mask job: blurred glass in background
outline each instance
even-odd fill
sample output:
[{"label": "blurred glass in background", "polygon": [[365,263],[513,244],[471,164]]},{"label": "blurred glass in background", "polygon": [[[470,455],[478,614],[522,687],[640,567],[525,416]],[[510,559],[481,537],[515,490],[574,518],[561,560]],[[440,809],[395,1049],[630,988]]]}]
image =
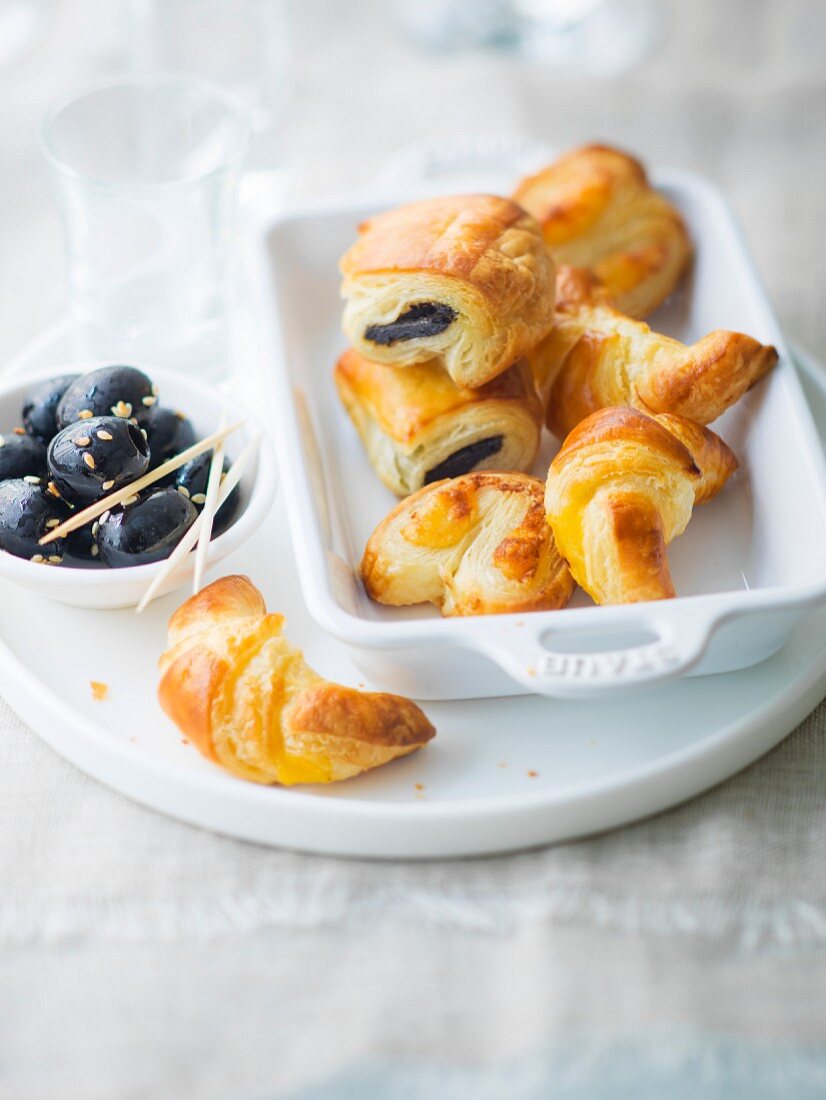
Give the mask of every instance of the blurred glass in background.
[{"label": "blurred glass in background", "polygon": [[0,0],[0,68],[10,64],[26,51],[38,38],[45,28],[52,4],[52,0]]},{"label": "blurred glass in background", "polygon": [[289,91],[289,49],[287,0],[121,0],[125,43],[132,72],[165,71],[187,72],[223,84],[248,106],[253,128],[253,137],[246,167],[271,170],[281,168],[284,154],[279,130]]},{"label": "blurred glass in background", "polygon": [[238,180],[251,135],[246,108],[218,85],[182,75],[145,75],[102,82],[60,103],[45,116],[39,136],[48,163],[66,238],[70,303],[77,330],[79,354],[88,357],[136,358],[219,374],[226,354],[228,296],[231,278]]},{"label": "blurred glass in background", "polygon": [[596,76],[612,76],[630,68],[644,57],[660,39],[663,25],[662,10],[655,0],[392,0],[392,10],[397,23],[421,48],[443,52],[453,52],[483,49],[505,52],[561,70]]}]

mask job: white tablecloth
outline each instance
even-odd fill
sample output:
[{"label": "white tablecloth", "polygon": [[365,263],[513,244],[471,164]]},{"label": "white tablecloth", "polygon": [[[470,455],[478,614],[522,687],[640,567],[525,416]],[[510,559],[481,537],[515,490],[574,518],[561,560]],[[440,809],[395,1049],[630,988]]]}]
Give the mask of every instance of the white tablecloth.
[{"label": "white tablecloth", "polygon": [[[86,778],[53,754],[0,702],[0,1097],[76,1100],[296,1097],[311,1100],[458,1098],[789,1097],[826,1096],[826,884],[823,874],[826,706],[758,765],[691,804],[615,834],[508,858],[412,865],[341,862],[264,849],[202,833],[144,810]],[[520,130],[562,147],[592,138],[622,143],[652,161],[705,172],[726,187],[787,332],[817,351],[825,345],[826,105],[823,58],[826,10],[819,1],[670,3],[671,34],[656,57],[616,82],[561,79],[539,67],[478,55],[427,60],[397,39],[381,3],[296,2],[294,90],[285,132],[294,188],[303,193],[363,184],[399,146],[439,134]],[[45,40],[0,76],[0,351],[6,358],[63,312],[62,242],[33,137],[33,126],[48,103],[80,80],[119,65],[113,6],[105,0],[62,0]]]}]

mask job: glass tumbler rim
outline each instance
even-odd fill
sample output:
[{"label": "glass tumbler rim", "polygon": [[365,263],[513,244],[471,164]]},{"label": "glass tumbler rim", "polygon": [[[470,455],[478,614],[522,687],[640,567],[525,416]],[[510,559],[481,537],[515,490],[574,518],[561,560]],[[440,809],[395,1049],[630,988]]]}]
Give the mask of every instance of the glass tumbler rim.
[{"label": "glass tumbler rim", "polygon": [[[64,176],[78,180],[89,186],[117,189],[163,190],[205,181],[243,160],[250,145],[252,134],[252,124],[249,110],[241,100],[218,83],[193,75],[162,69],[144,73],[118,75],[90,80],[77,86],[52,104],[46,111],[37,127],[37,140],[43,154],[52,169]],[[234,116],[238,131],[233,148],[220,163],[207,169],[165,180],[143,180],[132,183],[113,178],[102,178],[75,168],[57,153],[52,145],[51,130],[60,113],[73,104],[96,93],[112,89],[150,87],[161,87],[165,85],[193,90],[220,102]]]}]

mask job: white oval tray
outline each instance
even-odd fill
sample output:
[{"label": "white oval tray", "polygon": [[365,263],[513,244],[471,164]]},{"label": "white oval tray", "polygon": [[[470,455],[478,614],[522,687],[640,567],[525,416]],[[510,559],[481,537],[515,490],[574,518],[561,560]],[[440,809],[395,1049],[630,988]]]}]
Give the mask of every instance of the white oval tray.
[{"label": "white oval tray", "polygon": [[[53,749],[90,775],[149,807],[211,830],[262,843],[336,855],[407,858],[465,856],[524,848],[611,828],[672,806],[720,782],[773,747],[810,712],[826,691],[826,612],[804,621],[786,648],[763,664],[741,672],[671,683],[618,701],[591,703],[554,701],[538,697],[426,704],[440,735],[424,752],[355,780],[328,788],[266,789],[230,777],[200,757],[165,717],[155,700],[156,659],[164,645],[166,620],[178,601],[174,596],[160,601],[141,618],[130,611],[81,611],[39,599],[3,581],[0,585],[0,693]],[[342,648],[315,627],[302,605],[282,509],[279,501],[252,542],[222,563],[221,571],[246,571],[261,586],[271,607],[287,613],[290,637],[304,648],[309,660],[323,675],[356,685],[362,679]],[[826,436],[826,371],[807,360],[809,396],[822,436]],[[43,343],[35,356],[15,362],[15,371],[48,362],[49,348]],[[109,683],[109,700],[94,703],[88,683],[93,679]]]}]

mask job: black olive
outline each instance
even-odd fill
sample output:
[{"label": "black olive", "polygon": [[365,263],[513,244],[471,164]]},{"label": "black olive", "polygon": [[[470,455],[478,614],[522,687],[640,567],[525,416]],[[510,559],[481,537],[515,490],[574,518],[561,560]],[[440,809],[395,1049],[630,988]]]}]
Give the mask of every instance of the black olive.
[{"label": "black olive", "polygon": [[70,503],[89,503],[121,488],[146,472],[149,462],[149,448],[140,428],[129,421],[116,416],[100,416],[70,424],[55,436],[48,449],[49,474],[61,495]]},{"label": "black olive", "polygon": [[180,412],[162,407],[157,409],[154,417],[147,429],[150,452],[150,470],[154,469],[167,459],[184,451],[196,442],[194,429],[190,421]]},{"label": "black olive", "polygon": [[197,510],[191,502],[171,487],[149,490],[132,503],[118,506],[100,516],[97,538],[101,560],[110,567],[126,567],[154,562],[167,558],[197,516]]},{"label": "black olive", "polygon": [[[174,477],[174,484],[178,491],[196,505],[199,511],[204,506],[212,454],[211,450],[191,459],[176,471]],[[239,489],[237,485],[215,515],[214,526],[216,534],[227,528],[237,511],[240,499]],[[226,474],[230,465],[225,459],[222,472]]]},{"label": "black olive", "polygon": [[39,539],[68,517],[69,511],[65,505],[46,491],[42,484],[33,484],[23,479],[12,479],[0,483],[0,548],[16,556],[47,564],[60,564],[65,547],[65,540],[59,539],[44,546],[39,546]]},{"label": "black olive", "polygon": [[157,398],[156,392],[148,376],[135,367],[118,365],[99,368],[76,379],[66,390],[58,405],[56,417],[58,430],[76,421],[96,416],[119,416],[127,419],[134,418],[141,426],[147,426],[152,419]]},{"label": "black olive", "polygon": [[43,381],[30,390],[24,399],[22,410],[23,424],[29,435],[41,441],[44,445],[48,444],[58,429],[56,418],[57,407],[67,388],[81,376],[77,374],[69,374]]},{"label": "black olive", "polygon": [[99,550],[96,539],[96,533],[99,523],[95,521],[67,534],[65,552],[72,557],[89,562],[99,562]]},{"label": "black olive", "polygon": [[46,446],[39,440],[20,432],[23,430],[18,428],[11,432],[0,435],[0,480],[19,478],[29,476],[41,478],[46,475]]},{"label": "black olive", "polygon": [[457,316],[457,312],[445,303],[415,303],[393,321],[386,324],[376,324],[367,326],[364,333],[365,339],[382,346],[389,346],[399,342],[441,334],[450,326]]},{"label": "black olive", "polygon": [[504,439],[500,434],[474,442],[456,451],[426,473],[424,479],[424,485],[446,478],[458,477],[470,471],[485,459],[499,452],[502,448]]}]

